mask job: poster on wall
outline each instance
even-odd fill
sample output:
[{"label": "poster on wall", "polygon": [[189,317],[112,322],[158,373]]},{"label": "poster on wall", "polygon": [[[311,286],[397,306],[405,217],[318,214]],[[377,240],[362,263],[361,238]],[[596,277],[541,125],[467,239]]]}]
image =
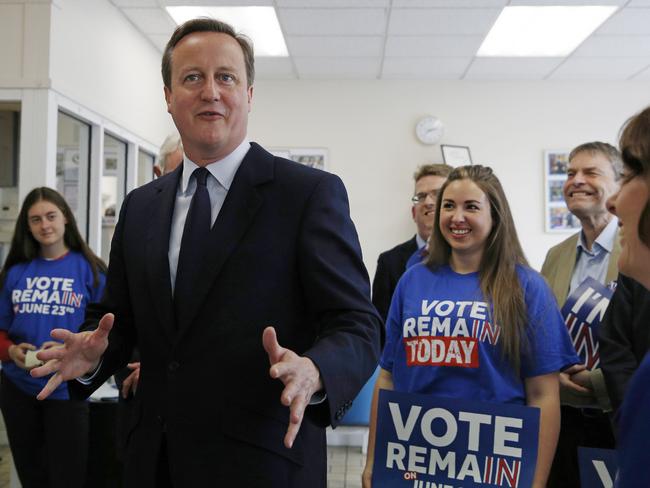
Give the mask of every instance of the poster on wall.
[{"label": "poster on wall", "polygon": [[327,171],[329,166],[328,161],[329,157],[327,148],[273,148],[268,151],[276,156],[291,160],[304,165],[318,169]]},{"label": "poster on wall", "polygon": [[564,201],[563,186],[567,178],[568,159],[569,151],[563,150],[549,150],[544,152],[545,216],[545,231],[552,233],[570,233],[580,229],[580,222],[574,215],[570,213]]}]

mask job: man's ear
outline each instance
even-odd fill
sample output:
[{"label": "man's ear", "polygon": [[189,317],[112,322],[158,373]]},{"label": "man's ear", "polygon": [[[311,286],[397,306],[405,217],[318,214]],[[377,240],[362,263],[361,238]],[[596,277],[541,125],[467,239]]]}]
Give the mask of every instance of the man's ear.
[{"label": "man's ear", "polygon": [[252,103],[254,87],[253,86],[249,86],[247,90],[248,106],[248,112],[250,112],[252,108]]},{"label": "man's ear", "polygon": [[415,211],[415,205],[414,204],[411,208],[412,218],[415,222],[416,209]]},{"label": "man's ear", "polygon": [[164,94],[167,107],[167,112],[171,114],[170,106],[171,104],[171,90],[166,86],[164,86]]}]

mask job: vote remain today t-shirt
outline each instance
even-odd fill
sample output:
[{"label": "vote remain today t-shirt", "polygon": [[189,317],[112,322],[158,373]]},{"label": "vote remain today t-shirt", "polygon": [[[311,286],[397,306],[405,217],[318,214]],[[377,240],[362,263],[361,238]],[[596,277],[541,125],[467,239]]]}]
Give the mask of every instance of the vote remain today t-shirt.
[{"label": "vote remain today t-shirt", "polygon": [[552,293],[541,276],[530,268],[517,266],[519,282],[511,285],[522,287],[527,308],[528,322],[526,326],[529,348],[522,348],[520,376],[516,375],[512,367],[504,357],[499,343],[502,335],[500,324],[493,323],[490,303],[485,302],[480,289],[478,273],[458,274],[446,265],[434,271],[423,264],[417,264],[407,270],[400,280],[393,297],[387,320],[387,339],[380,363],[382,368],[391,372],[395,390],[405,392],[420,393],[490,402],[525,404],[524,379],[557,371],[579,362]]}]

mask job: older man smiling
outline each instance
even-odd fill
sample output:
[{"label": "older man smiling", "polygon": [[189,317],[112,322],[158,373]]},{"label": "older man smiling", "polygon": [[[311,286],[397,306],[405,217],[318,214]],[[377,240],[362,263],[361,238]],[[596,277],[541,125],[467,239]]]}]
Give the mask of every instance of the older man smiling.
[{"label": "older man smiling", "polygon": [[[569,210],[581,222],[581,231],[550,249],[547,255],[541,271],[551,286],[560,306],[564,305],[589,277],[604,286],[612,283],[618,276],[617,261],[621,249],[617,233],[617,220],[607,209],[607,199],[618,190],[622,164],[618,150],[609,144],[601,142],[589,142],[576,147],[570,154],[566,181],[563,187],[564,199]],[[600,368],[587,369],[583,364],[573,366],[561,374],[562,423],[560,437],[548,485],[556,488],[576,488],[580,486],[577,462],[577,446],[614,448],[614,440],[607,416],[602,411],[610,409],[609,399]],[[596,408],[572,408],[587,406]]]}]

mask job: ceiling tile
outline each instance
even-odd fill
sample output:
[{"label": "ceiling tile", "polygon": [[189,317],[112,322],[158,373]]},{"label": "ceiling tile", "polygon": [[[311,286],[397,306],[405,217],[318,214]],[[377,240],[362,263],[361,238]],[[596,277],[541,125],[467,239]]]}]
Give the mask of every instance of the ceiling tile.
[{"label": "ceiling tile", "polygon": [[386,58],[383,65],[382,78],[387,79],[407,79],[411,78],[428,79],[459,79],[466,69],[471,60],[471,57],[444,57],[414,58],[401,57],[399,58]]},{"label": "ceiling tile", "polygon": [[650,35],[650,8],[625,8],[615,14],[600,27],[596,32],[599,35],[603,34],[610,35]]},{"label": "ceiling tile", "polygon": [[338,57],[316,58],[296,57],[294,59],[300,79],[376,79],[379,72],[380,58],[346,58]]},{"label": "ceiling tile", "polygon": [[511,0],[508,5],[511,6],[519,6],[524,5],[541,6],[545,5],[550,6],[578,6],[582,5],[593,6],[620,6],[626,3],[627,0]]},{"label": "ceiling tile", "polygon": [[645,56],[650,58],[650,36],[612,36],[596,35],[589,38],[573,52],[572,57],[628,57]]},{"label": "ceiling tile", "polygon": [[501,7],[505,6],[508,2],[508,0],[393,0],[392,8],[442,8],[446,7],[459,8],[478,8]]},{"label": "ceiling tile", "polygon": [[170,16],[163,10],[159,8],[123,8],[122,10],[127,17],[145,34],[160,33],[158,34],[171,33],[176,26]]},{"label": "ceiling tile", "polygon": [[255,59],[255,79],[294,79],[296,78],[290,58],[284,57],[260,57]]},{"label": "ceiling tile", "polygon": [[279,9],[279,16],[282,28],[286,36],[299,35],[331,36],[340,35],[348,36],[363,35],[383,35],[385,31],[386,13],[385,9]]},{"label": "ceiling tile", "polygon": [[630,7],[650,7],[650,0],[630,0],[630,1],[627,6]]},{"label": "ceiling tile", "polygon": [[486,35],[500,13],[502,9],[394,9],[391,14],[388,31],[390,35],[471,35]]},{"label": "ceiling tile", "polygon": [[575,79],[625,80],[636,74],[646,67],[650,61],[648,58],[623,58],[601,57],[580,57],[567,59],[549,78],[554,80]]},{"label": "ceiling tile", "polygon": [[563,58],[521,58],[517,57],[499,58],[492,58],[483,57],[479,58],[475,58],[464,79],[493,79],[506,80],[510,79],[515,80],[537,80],[542,79],[547,75],[561,62]]},{"label": "ceiling tile", "polygon": [[170,37],[172,32],[170,31],[169,35],[163,34],[150,34],[147,36],[155,46],[159,49],[162,54]]},{"label": "ceiling tile", "polygon": [[386,43],[385,55],[392,57],[402,56],[411,57],[451,57],[474,56],[481,44],[484,38],[483,36],[412,36],[390,36]]},{"label": "ceiling tile", "polygon": [[226,6],[230,7],[235,6],[273,6],[273,0],[161,0],[161,4],[168,6],[209,6],[211,7]]},{"label": "ceiling tile", "polygon": [[650,82],[650,63],[649,63],[647,68],[638,73],[637,75],[630,79],[637,80],[649,80]]},{"label": "ceiling tile", "polygon": [[389,0],[276,0],[277,6],[282,7],[311,8],[358,8],[381,7],[389,7]]},{"label": "ceiling tile", "polygon": [[289,37],[286,39],[289,51],[291,56],[304,57],[308,56],[333,57],[339,56],[346,57],[373,57],[382,55],[384,41],[382,37],[377,36],[359,37],[334,37],[300,36],[298,37]]},{"label": "ceiling tile", "polygon": [[154,0],[110,0],[112,4],[113,4],[119,7],[159,7],[158,1]]}]

